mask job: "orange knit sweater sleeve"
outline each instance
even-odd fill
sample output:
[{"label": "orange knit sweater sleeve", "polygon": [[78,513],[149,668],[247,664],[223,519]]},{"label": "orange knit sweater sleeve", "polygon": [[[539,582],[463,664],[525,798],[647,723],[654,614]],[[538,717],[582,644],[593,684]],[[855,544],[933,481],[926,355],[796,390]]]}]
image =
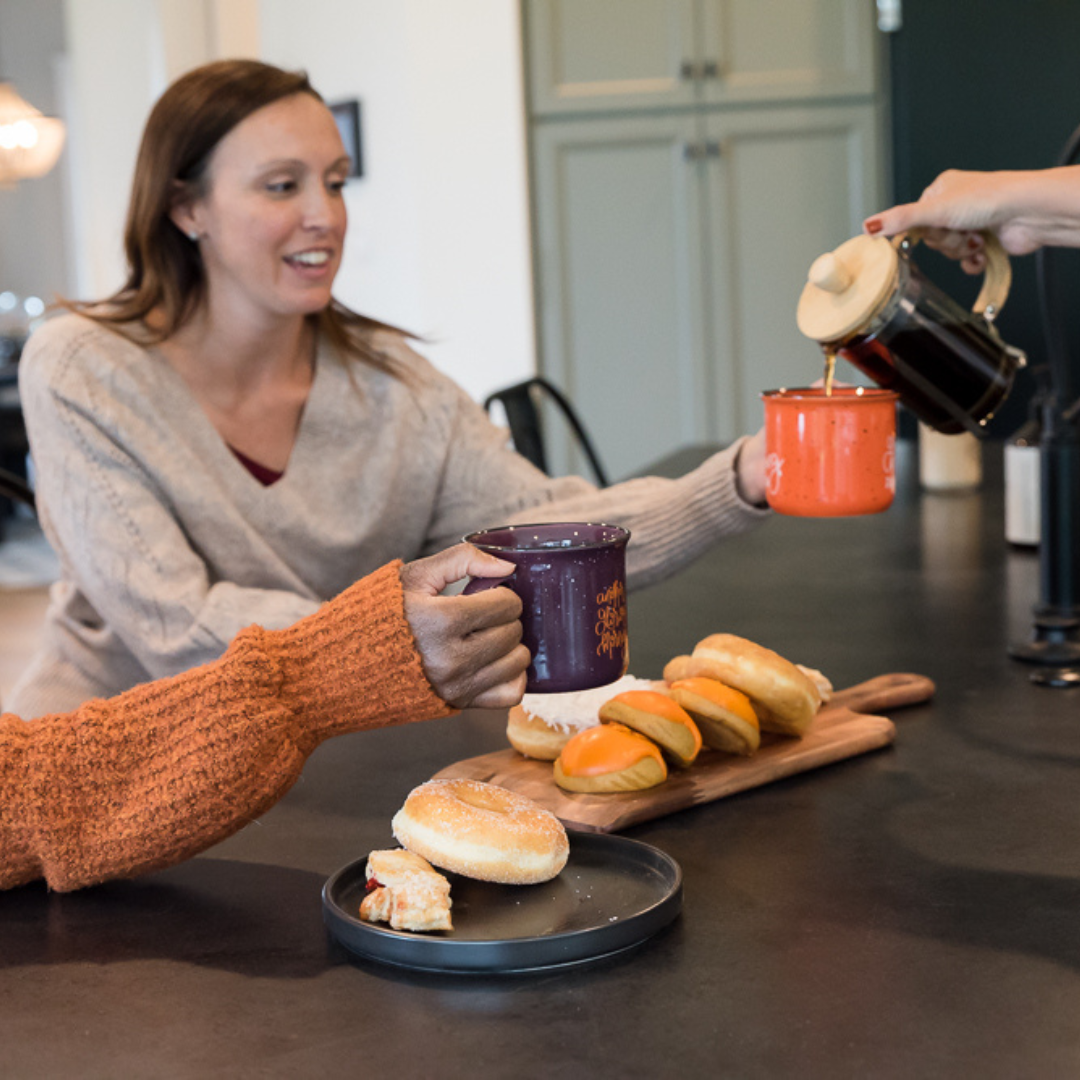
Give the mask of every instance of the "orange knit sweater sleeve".
[{"label": "orange knit sweater sleeve", "polygon": [[177,676],[141,685],[113,699],[89,701],[72,713],[25,721],[9,714],[0,717],[0,889],[44,877],[53,890],[66,891],[112,878],[133,876],[180,862],[228,837],[271,807],[295,783],[308,756],[326,738],[339,734],[452,714],[454,710],[438,697],[426,679],[405,615],[397,561],[366,577],[289,629],[271,632],[253,625],[239,634],[221,659]]}]

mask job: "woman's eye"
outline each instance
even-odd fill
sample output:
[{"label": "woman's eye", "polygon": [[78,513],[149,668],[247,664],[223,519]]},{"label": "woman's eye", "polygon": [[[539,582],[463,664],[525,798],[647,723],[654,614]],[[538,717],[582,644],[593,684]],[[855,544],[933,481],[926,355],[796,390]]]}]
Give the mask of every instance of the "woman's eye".
[{"label": "woman's eye", "polygon": [[333,179],[328,181],[327,185],[330,191],[336,193],[340,193],[343,189],[345,185],[345,179]]},{"label": "woman's eye", "polygon": [[269,192],[276,194],[284,194],[289,193],[295,190],[297,185],[294,180],[275,180],[267,183],[266,188]]}]

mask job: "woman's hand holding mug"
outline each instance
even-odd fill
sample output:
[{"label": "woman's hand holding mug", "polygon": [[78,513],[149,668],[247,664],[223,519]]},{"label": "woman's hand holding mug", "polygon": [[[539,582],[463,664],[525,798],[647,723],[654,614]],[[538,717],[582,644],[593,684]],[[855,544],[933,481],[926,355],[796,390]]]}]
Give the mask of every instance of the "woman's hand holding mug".
[{"label": "woman's hand holding mug", "polygon": [[403,565],[400,576],[404,592],[404,613],[414,636],[428,680],[443,700],[456,707],[508,708],[518,703],[524,693],[530,653],[522,643],[521,601],[510,589],[498,588],[474,595],[440,595],[447,586],[466,577],[502,578],[514,572],[514,565],[464,543],[438,554]]}]

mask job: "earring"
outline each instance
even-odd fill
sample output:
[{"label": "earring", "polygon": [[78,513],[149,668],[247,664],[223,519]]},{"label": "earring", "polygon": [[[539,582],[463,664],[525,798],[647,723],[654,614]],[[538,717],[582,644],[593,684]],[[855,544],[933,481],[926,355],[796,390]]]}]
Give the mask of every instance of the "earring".
[{"label": "earring", "polygon": [[192,230],[187,233],[187,238],[193,242],[197,242],[200,238],[199,234],[196,230]]}]

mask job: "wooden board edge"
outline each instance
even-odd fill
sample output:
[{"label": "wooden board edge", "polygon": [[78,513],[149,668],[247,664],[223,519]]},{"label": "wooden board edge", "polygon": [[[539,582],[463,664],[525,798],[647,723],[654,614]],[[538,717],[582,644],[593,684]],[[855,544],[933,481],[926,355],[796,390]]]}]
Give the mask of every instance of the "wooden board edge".
[{"label": "wooden board edge", "polygon": [[[802,740],[783,740],[771,746],[768,758],[734,759],[725,763],[727,773],[724,785],[703,795],[694,785],[692,772],[673,774],[666,783],[650,790],[652,797],[642,801],[642,792],[606,794],[575,794],[553,787],[550,798],[541,803],[561,820],[566,828],[587,832],[609,833],[788,778],[889,746],[895,739],[896,725],[886,717],[850,713],[837,719],[816,740],[812,733]],[[504,786],[515,787],[514,778],[503,774],[499,763],[520,764],[516,751],[508,749],[460,761],[439,771],[433,778],[468,778],[496,784],[509,780]],[[767,781],[760,780],[761,760],[771,761],[777,768]],[[590,810],[602,810],[605,821],[588,820]],[[844,728],[858,729],[849,743],[844,744]],[[534,762],[541,767],[550,763]],[[692,788],[687,799],[687,786]]]},{"label": "wooden board edge", "polygon": [[872,720],[878,722],[874,728],[867,730],[865,723],[859,724],[864,737],[850,747],[850,752],[837,755],[835,742],[818,745],[808,744],[803,752],[778,757],[779,767],[766,783],[759,782],[750,771],[730,773],[732,778],[719,793],[687,802],[673,799],[666,807],[659,802],[629,806],[625,813],[602,825],[572,824],[557,811],[553,811],[566,826],[600,832],[616,832],[658,817],[714,802],[733,795],[740,794],[806,773],[846,761],[873,751],[887,748],[895,742],[895,724],[887,718],[864,715],[859,716],[860,721]]}]

